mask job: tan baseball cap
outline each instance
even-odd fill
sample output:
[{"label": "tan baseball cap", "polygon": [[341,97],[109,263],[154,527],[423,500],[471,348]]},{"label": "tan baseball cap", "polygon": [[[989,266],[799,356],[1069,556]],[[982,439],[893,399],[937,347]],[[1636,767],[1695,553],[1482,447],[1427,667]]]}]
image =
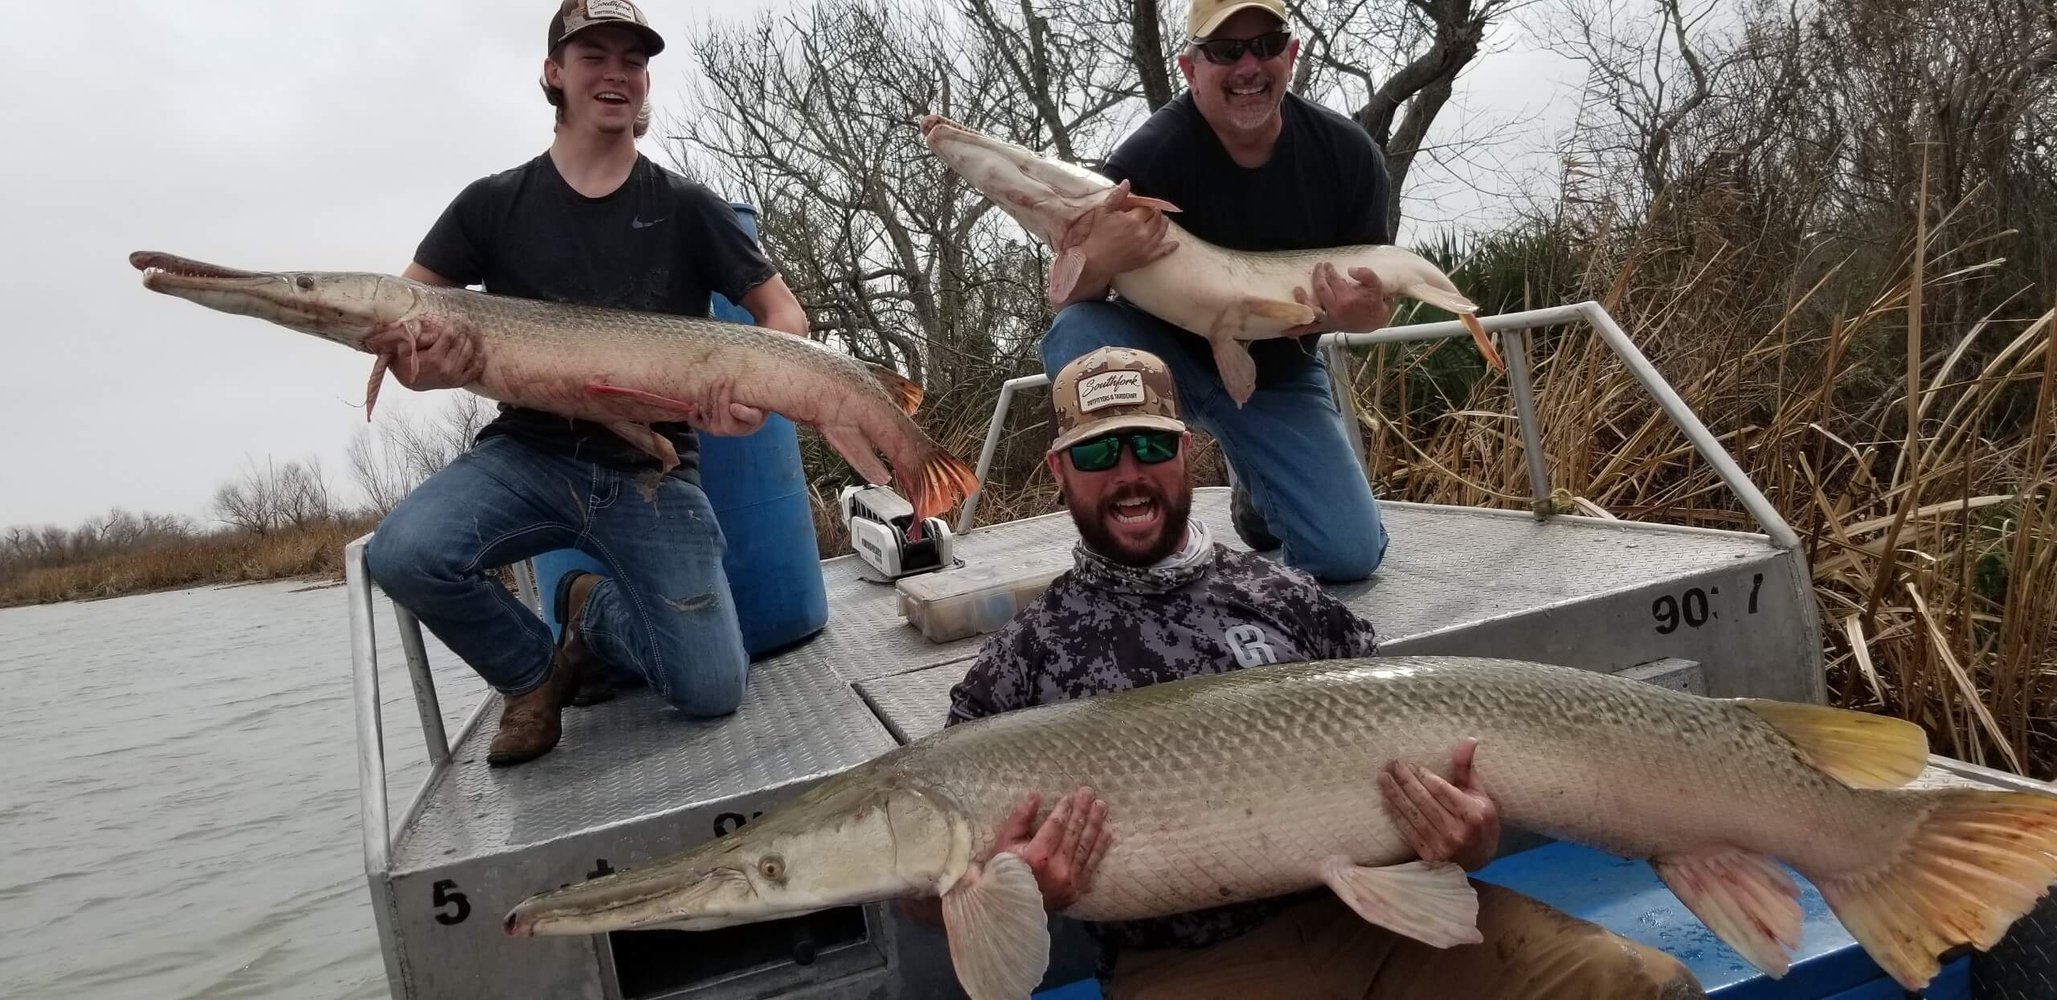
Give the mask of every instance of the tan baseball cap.
[{"label": "tan baseball cap", "polygon": [[1191,0],[1188,12],[1189,39],[1206,39],[1230,17],[1244,9],[1260,9],[1271,13],[1283,24],[1289,21],[1283,0]]},{"label": "tan baseball cap", "polygon": [[1155,429],[1182,432],[1187,426],[1178,418],[1174,380],[1164,362],[1152,353],[1131,348],[1103,347],[1080,357],[1065,365],[1051,382],[1057,434],[1048,451],[1053,453],[1088,438],[1120,429]]},{"label": "tan baseball cap", "polygon": [[643,12],[629,0],[563,0],[549,24],[547,52],[554,52],[575,34],[594,27],[616,24],[640,35],[645,45],[645,56],[655,56],[664,49],[664,40],[649,24]]}]

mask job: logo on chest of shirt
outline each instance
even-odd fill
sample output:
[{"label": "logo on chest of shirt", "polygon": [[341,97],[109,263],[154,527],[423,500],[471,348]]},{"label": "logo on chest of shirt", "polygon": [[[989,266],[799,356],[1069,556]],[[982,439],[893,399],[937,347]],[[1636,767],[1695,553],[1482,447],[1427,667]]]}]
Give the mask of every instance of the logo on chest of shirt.
[{"label": "logo on chest of shirt", "polygon": [[1237,624],[1224,631],[1223,638],[1240,665],[1245,668],[1278,663],[1277,656],[1261,628],[1250,624]]}]

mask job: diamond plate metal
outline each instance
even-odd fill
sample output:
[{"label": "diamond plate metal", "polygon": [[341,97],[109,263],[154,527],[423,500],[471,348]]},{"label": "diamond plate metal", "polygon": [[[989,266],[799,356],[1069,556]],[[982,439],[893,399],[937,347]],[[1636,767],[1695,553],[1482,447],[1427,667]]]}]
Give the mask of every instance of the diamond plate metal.
[{"label": "diamond plate metal", "polygon": [[[1773,550],[1762,539],[1637,523],[1563,517],[1540,523],[1527,513],[1387,502],[1380,507],[1393,543],[1373,580],[1328,588],[1377,625],[1383,646],[1436,633],[1459,632],[1491,620],[1563,606],[1766,558]],[[950,687],[962,678],[984,637],[973,637],[942,645],[929,644],[888,605],[893,622],[884,630],[896,646],[912,642],[927,649],[898,663],[873,661],[852,669],[834,652],[833,666],[852,681],[898,739],[914,739],[941,729]],[[1077,533],[1066,514],[981,529],[969,536],[985,545],[965,559],[1015,558],[1074,542]],[[1247,552],[1229,524],[1227,487],[1196,489],[1190,516],[1207,522],[1218,542]]]},{"label": "diamond plate metal", "polygon": [[2046,896],[2035,909],[2013,925],[2006,936],[1990,952],[1974,953],[1971,968],[1971,995],[1982,1000],[2047,1000],[2057,996],[2057,896]]},{"label": "diamond plate metal", "polygon": [[1543,523],[1524,512],[1388,503],[1380,507],[1393,542],[1373,580],[1329,588],[1374,622],[1384,644],[1438,632],[1459,631],[1490,620],[1619,593],[1766,557],[1774,551],[1767,542],[1742,535],[1701,532],[1660,525],[1558,517]]},{"label": "diamond plate metal", "polygon": [[496,727],[498,703],[461,744],[450,767],[437,777],[414,821],[396,841],[392,872],[400,874],[561,839],[603,826],[685,810],[839,772],[892,748],[891,737],[849,687],[828,673],[803,664],[768,661],[755,666],[745,700],[737,713],[712,722],[681,718],[648,690],[624,691],[609,703],[565,710],[563,740],[554,752],[516,767],[489,768],[484,757]]},{"label": "diamond plate metal", "polygon": [[911,672],[862,681],[856,685],[858,692],[881,719],[894,738],[906,744],[941,730],[950,700],[950,688],[963,678],[971,662],[965,660]]}]

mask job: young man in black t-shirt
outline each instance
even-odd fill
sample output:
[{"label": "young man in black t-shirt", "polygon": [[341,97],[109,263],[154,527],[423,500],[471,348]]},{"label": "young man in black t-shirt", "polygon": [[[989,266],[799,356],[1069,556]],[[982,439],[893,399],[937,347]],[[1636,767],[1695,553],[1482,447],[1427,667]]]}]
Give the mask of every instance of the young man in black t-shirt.
[{"label": "young man in black t-shirt", "polygon": [[[1325,263],[1309,275],[1306,291],[1318,319],[1291,336],[1252,343],[1258,390],[1242,408],[1227,396],[1206,342],[1107,294],[1112,277],[1169,253],[1163,217],[1137,208],[1097,225],[1083,246],[1087,261],[1081,280],[1041,343],[1043,368],[1050,373],[1097,347],[1117,344],[1151,351],[1171,364],[1190,419],[1218,439],[1235,475],[1234,525],[1245,542],[1259,551],[1279,547],[1284,562],[1328,582],[1367,578],[1382,559],[1388,542],[1376,502],[1350,447],[1347,427],[1330,393],[1330,374],[1314,350],[1315,332],[1372,330],[1385,325],[1391,304],[1372,271],[1357,268],[1345,277]],[[1160,109],[1112,154],[1103,172],[1117,181],[1129,180],[1135,194],[1163,199],[1180,207],[1179,223],[1197,237],[1227,248],[1259,252],[1389,242],[1388,183],[1381,152],[1365,131],[1348,118],[1287,93],[1299,44],[1289,36],[1281,0],[1193,0],[1189,10],[1190,46],[1177,57],[1190,89]]]},{"label": "young man in black t-shirt", "polygon": [[[505,404],[468,450],[413,491],[380,524],[366,554],[371,577],[506,698],[488,761],[499,766],[529,760],[556,747],[562,706],[609,697],[609,672],[643,680],[684,715],[717,716],[735,711],[746,685],[748,661],[722,561],[726,543],[699,482],[697,431],[746,435],[761,425],[763,413],[739,404],[702,422],[652,425],[680,456],[676,469],[661,475],[653,458],[602,426]],[[542,85],[558,119],[550,148],[522,165],[474,181],[455,198],[422,241],[404,276],[439,286],[482,286],[487,293],[698,316],[709,315],[712,291],[740,304],[761,325],[805,337],[808,325],[799,304],[722,198],[641,156],[634,142],[647,126],[648,61],[665,43],[628,0],[564,0],[550,22]],[[576,547],[608,567],[604,575],[576,571],[544,584],[564,628],[555,644],[545,623],[487,575],[488,570],[553,550]],[[412,389],[461,387],[477,375],[478,361],[463,330],[424,327],[416,370],[403,359],[390,370]]]}]

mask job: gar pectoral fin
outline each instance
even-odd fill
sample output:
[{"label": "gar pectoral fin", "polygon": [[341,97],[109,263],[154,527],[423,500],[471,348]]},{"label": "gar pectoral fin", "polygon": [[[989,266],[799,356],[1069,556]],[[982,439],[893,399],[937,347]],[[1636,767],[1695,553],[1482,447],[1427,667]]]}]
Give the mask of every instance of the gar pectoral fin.
[{"label": "gar pectoral fin", "polygon": [[1321,879],[1353,910],[1369,922],[1438,948],[1481,942],[1483,938],[1477,928],[1478,899],[1462,867],[1453,863],[1416,861],[1381,867],[1360,866],[1339,855],[1323,862]]},{"label": "gar pectoral fin", "polygon": [[647,425],[630,421],[609,421],[604,424],[618,436],[657,460],[660,464],[660,471],[667,473],[678,466],[679,460],[676,450],[670,442]]},{"label": "gar pectoral fin", "polygon": [[1178,213],[1182,211],[1177,205],[1162,199],[1131,194],[1126,198],[1125,207],[1145,207],[1165,212]]},{"label": "gar pectoral fin", "polygon": [[386,374],[390,364],[390,356],[381,353],[375,360],[373,369],[368,379],[364,406],[366,421],[369,423]]},{"label": "gar pectoral fin", "polygon": [[1506,372],[1505,362],[1491,341],[1483,326],[1471,312],[1459,313],[1459,319],[1469,332],[1489,367],[1502,373]]},{"label": "gar pectoral fin", "polygon": [[1024,1000],[1041,981],[1049,963],[1050,941],[1043,898],[1031,868],[1013,853],[1001,853],[967,876],[942,897],[941,902],[953,964],[961,985],[972,1000]]},{"label": "gar pectoral fin", "polygon": [[1083,272],[1086,258],[1083,249],[1073,247],[1060,252],[1053,261],[1050,270],[1047,294],[1052,305],[1065,302],[1076,287],[1077,283]]},{"label": "gar pectoral fin", "polygon": [[1766,856],[1742,851],[1652,860],[1658,876],[1702,923],[1754,966],[1776,980],[1788,970],[1790,952],[1799,946],[1803,915],[1798,901],[1799,889],[1789,876]]}]

